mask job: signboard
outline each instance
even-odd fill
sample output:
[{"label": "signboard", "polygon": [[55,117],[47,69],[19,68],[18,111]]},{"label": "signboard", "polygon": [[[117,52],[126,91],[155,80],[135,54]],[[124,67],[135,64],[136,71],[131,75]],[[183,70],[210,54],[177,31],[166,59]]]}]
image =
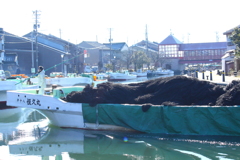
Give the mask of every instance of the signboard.
[{"label": "signboard", "polygon": [[84,50],[84,58],[87,58],[87,50]]},{"label": "signboard", "polygon": [[31,73],[34,74],[35,72],[35,68],[31,68]]}]

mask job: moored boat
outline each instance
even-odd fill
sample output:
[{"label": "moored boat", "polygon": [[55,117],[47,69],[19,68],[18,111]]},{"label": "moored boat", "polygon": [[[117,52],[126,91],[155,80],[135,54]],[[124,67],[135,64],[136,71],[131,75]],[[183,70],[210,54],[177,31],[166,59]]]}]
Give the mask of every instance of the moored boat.
[{"label": "moored boat", "polygon": [[131,72],[132,75],[137,75],[137,77],[147,77],[147,72],[144,72],[140,69],[139,69],[135,72]]},{"label": "moored boat", "polygon": [[167,69],[163,69],[160,67],[161,68],[157,68],[157,71],[156,69],[155,74],[160,75],[165,75],[174,74],[174,71]]},{"label": "moored boat", "polygon": [[131,74],[126,70],[125,70],[121,72],[117,72],[109,73],[109,77],[108,80],[111,81],[123,81],[135,79],[137,78],[137,75],[133,75]]},{"label": "moored boat", "polygon": [[[61,97],[64,97],[73,91],[83,94],[84,86],[77,86],[75,87],[67,87],[57,88],[53,90],[53,95],[38,95],[32,90],[28,90],[8,91],[8,96],[7,105],[23,108],[31,108],[36,109],[48,118],[51,124],[59,127],[68,128],[76,128],[98,130],[111,130],[116,129],[127,130],[127,129],[150,133],[172,134],[191,135],[240,135],[240,122],[239,118],[240,110],[240,106],[236,105],[216,106],[208,105],[195,105],[190,102],[193,98],[185,97],[187,94],[185,90],[182,94],[176,93],[190,103],[189,105],[179,105],[172,103],[167,103],[163,105],[154,105],[147,102],[139,104],[113,103],[102,103],[90,104],[94,102],[85,103],[63,101]],[[195,79],[190,79],[185,77],[175,78],[170,77],[166,79],[171,83],[181,80],[188,81],[184,84],[192,83],[190,84],[198,83],[202,86],[205,85],[210,89],[211,86],[214,89],[208,93],[223,95],[224,90],[221,85],[217,87],[207,82],[200,82]],[[198,103],[202,104],[201,98],[206,99],[205,95],[197,99],[196,104]],[[205,91],[203,87],[198,87],[199,92]],[[91,90],[88,94],[91,98],[94,95]],[[157,86],[152,86],[151,90],[155,89],[158,93]],[[161,78],[158,83],[162,83],[166,88],[166,82],[161,82]],[[100,97],[96,97],[95,100],[100,102]],[[134,89],[137,84],[131,84]],[[120,95],[119,99],[125,100]],[[122,94],[128,94],[121,90]],[[195,87],[192,91],[198,90]],[[175,92],[180,90],[178,87]],[[83,96],[85,99],[90,97]],[[141,86],[146,83],[144,81]],[[130,90],[130,85],[127,89]],[[146,88],[142,91],[145,92]]]}]

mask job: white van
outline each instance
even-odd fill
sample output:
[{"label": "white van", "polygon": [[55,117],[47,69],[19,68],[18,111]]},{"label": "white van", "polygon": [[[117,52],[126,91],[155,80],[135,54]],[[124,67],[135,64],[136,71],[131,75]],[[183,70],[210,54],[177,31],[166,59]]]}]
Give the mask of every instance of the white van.
[{"label": "white van", "polygon": [[84,73],[88,73],[92,72],[92,70],[90,66],[85,66]]}]

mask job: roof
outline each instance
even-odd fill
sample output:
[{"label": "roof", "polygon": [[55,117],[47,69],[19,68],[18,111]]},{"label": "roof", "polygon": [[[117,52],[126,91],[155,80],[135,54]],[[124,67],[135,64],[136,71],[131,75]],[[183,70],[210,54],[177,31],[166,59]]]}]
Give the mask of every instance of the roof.
[{"label": "roof", "polygon": [[155,51],[158,51],[158,43],[154,42],[153,42],[142,40],[142,41],[134,45],[137,46],[141,46],[146,48],[147,43],[148,45],[148,49],[151,49]]},{"label": "roof", "polygon": [[120,42],[118,43],[110,43],[112,44],[108,43],[103,43],[104,45],[112,49],[113,50],[121,50],[124,46],[125,45],[127,44],[124,42]]},{"label": "roof", "polygon": [[163,45],[167,45],[178,44],[182,44],[182,42],[177,39],[171,34],[160,43],[158,44]]},{"label": "roof", "polygon": [[212,42],[208,43],[195,43],[181,44],[179,49],[180,51],[193,50],[199,50],[214,49],[227,49],[227,42]]},{"label": "roof", "polygon": [[231,29],[226,31],[226,32],[223,33],[223,35],[227,35],[232,33],[233,32],[235,28],[240,28],[240,25],[237,26]]},{"label": "roof", "polygon": [[79,46],[87,49],[97,49],[108,50],[110,49],[106,46],[96,41],[82,41],[79,45],[78,43]]}]

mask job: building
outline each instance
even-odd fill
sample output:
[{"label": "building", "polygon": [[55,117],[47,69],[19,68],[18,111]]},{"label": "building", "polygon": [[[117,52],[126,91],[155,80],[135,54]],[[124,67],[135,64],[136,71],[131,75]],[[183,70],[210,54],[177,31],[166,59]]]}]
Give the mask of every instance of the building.
[{"label": "building", "polygon": [[[1,49],[0,65],[1,69],[5,70],[11,74],[15,74],[18,65],[22,74],[31,75],[36,73],[39,65],[44,67],[48,76],[52,72],[71,72],[75,71],[74,66],[78,65],[77,67],[81,66],[81,62],[83,62],[83,58],[81,61],[81,56],[83,57],[83,50],[76,48],[73,44],[71,48],[70,43],[66,46],[67,42],[60,42],[56,37],[44,35],[45,34],[38,33],[37,40],[32,38],[32,32],[31,32],[23,37],[20,37],[10,33],[6,32],[1,28],[0,30],[1,40]],[[76,68],[79,70],[81,68]]]},{"label": "building", "polygon": [[97,42],[98,41],[83,41],[77,45],[81,48],[83,48],[85,53],[83,54],[85,55],[84,60],[84,65],[87,66],[97,66],[101,67],[99,69],[101,70],[105,65],[105,64],[109,63],[110,48],[109,48],[106,46]]},{"label": "building", "polygon": [[165,60],[161,66],[161,67],[174,70],[184,70],[186,66],[191,65],[197,65],[214,64],[221,63],[221,58],[224,54],[227,49],[227,42],[220,42],[198,43],[183,43],[177,39],[171,34],[169,36],[164,39],[160,44],[159,42],[159,54],[161,58]]},{"label": "building", "polygon": [[[82,73],[84,69],[83,62],[84,61],[83,50],[76,45],[74,44],[52,35],[46,35],[38,32],[37,35],[37,39],[33,36],[37,33],[33,32],[31,32],[23,36],[31,40],[33,40],[34,44],[34,50],[38,50],[37,51],[34,55],[34,56],[36,60],[36,66],[41,65],[42,65],[46,68],[52,68],[46,73],[48,74],[52,72],[63,72],[66,76],[66,73]],[[50,50],[46,50],[46,48],[51,49],[51,52]]]},{"label": "building", "polygon": [[236,47],[231,40],[230,37],[235,28],[240,28],[240,25],[239,25],[235,27],[231,29],[230,29],[223,33],[223,35],[227,36],[226,37],[227,43],[227,50],[225,54],[222,58],[222,70],[226,72],[224,73],[230,73],[230,70],[237,71],[239,71],[240,69],[240,59],[236,57],[235,56],[235,51]]}]

